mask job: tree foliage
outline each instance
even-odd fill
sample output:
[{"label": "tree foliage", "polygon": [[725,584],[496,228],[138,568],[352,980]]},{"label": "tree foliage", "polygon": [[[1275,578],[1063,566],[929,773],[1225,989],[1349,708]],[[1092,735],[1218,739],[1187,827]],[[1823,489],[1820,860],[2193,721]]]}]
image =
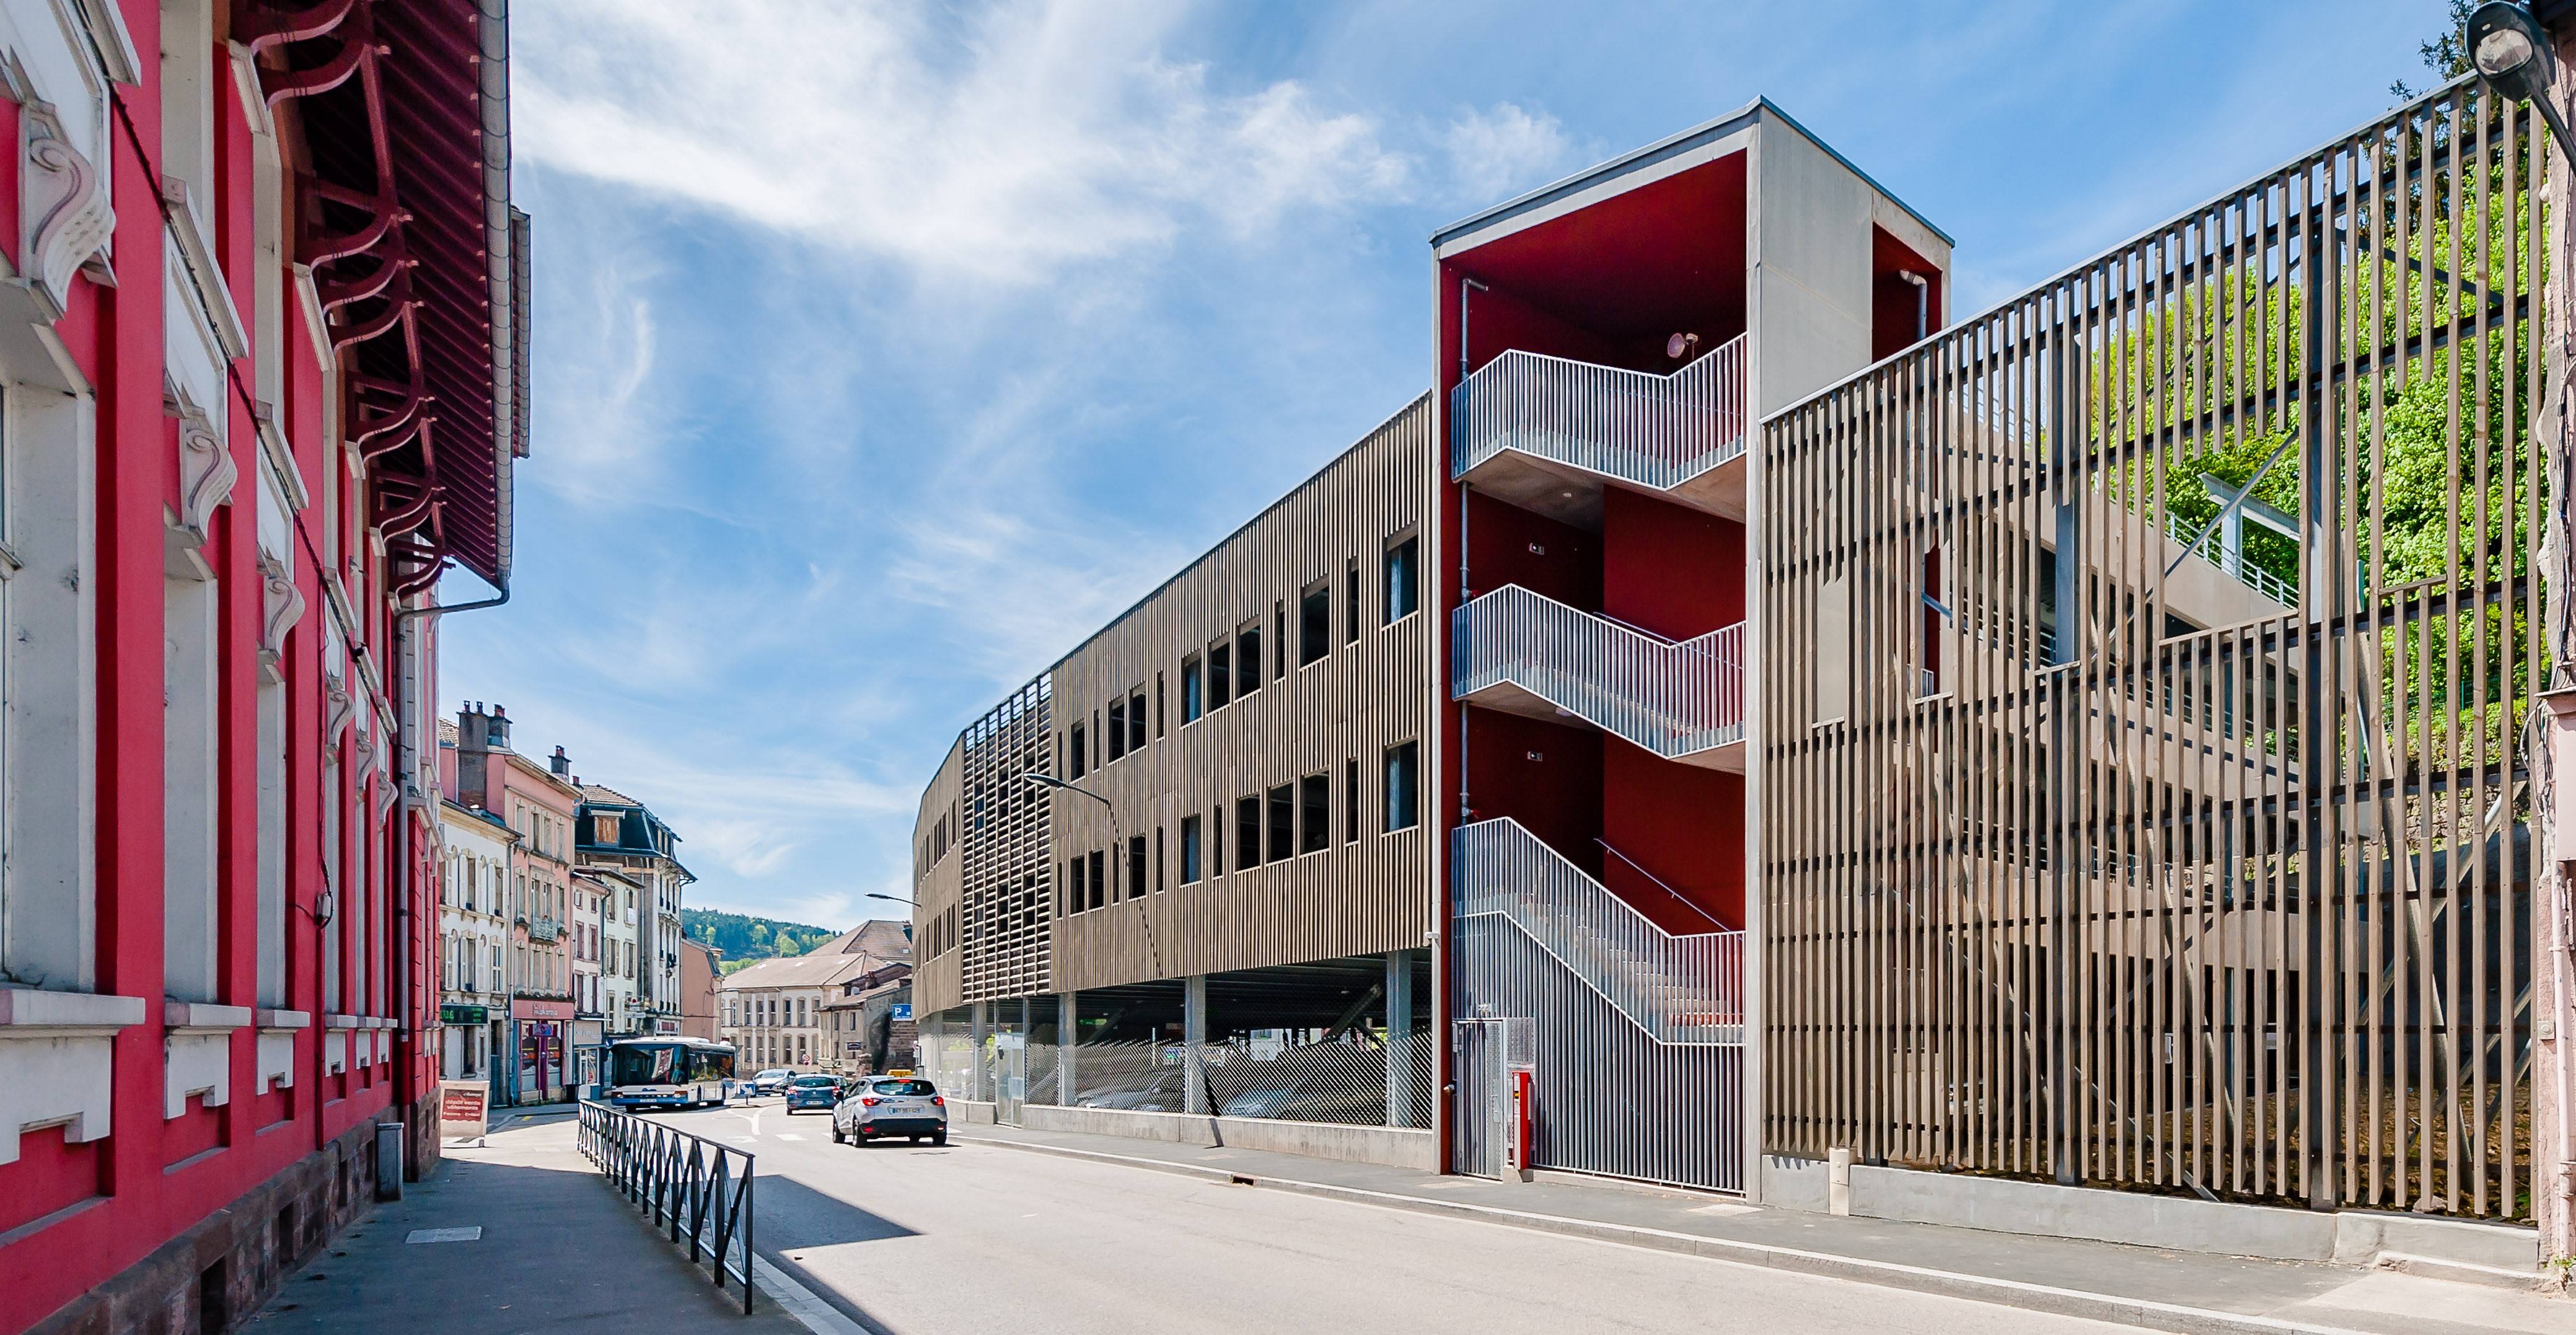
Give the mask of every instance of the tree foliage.
[{"label": "tree foliage", "polygon": [[834,929],[712,910],[683,908],[681,912],[683,935],[716,947],[728,962],[789,957],[806,953],[838,934]]}]

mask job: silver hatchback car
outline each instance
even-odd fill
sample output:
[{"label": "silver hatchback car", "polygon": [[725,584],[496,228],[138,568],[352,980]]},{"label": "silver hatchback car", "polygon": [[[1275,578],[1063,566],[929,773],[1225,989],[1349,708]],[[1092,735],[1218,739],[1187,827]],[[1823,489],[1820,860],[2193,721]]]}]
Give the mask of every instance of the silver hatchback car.
[{"label": "silver hatchback car", "polygon": [[931,1080],[908,1076],[891,1076],[859,1080],[832,1112],[834,1143],[867,1144],[870,1140],[903,1138],[916,1143],[925,1138],[935,1145],[945,1145],[947,1138],[947,1107]]}]

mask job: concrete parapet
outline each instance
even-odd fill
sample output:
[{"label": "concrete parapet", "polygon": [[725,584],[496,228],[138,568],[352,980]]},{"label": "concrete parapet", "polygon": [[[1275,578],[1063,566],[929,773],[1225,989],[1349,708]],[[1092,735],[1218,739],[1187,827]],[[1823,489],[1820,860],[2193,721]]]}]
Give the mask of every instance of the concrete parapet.
[{"label": "concrete parapet", "polygon": [[[2537,1234],[2528,1228],[2361,1209],[2324,1212],[1907,1169],[1853,1165],[1849,1214],[1864,1217],[2239,1256],[2367,1265],[2390,1253],[2535,1273],[2540,1259]],[[1820,1212],[1826,1208],[1827,1165],[1821,1161],[1766,1155],[1762,1181],[1767,1205]]]},{"label": "concrete parapet", "polygon": [[[1209,1147],[1226,1147],[1302,1155],[1306,1157],[1437,1171],[1436,1141],[1430,1130],[1157,1112],[1033,1105],[1021,1109],[1021,1126],[1030,1130],[1109,1136]],[[951,1100],[961,1123],[993,1123],[993,1104]]]}]

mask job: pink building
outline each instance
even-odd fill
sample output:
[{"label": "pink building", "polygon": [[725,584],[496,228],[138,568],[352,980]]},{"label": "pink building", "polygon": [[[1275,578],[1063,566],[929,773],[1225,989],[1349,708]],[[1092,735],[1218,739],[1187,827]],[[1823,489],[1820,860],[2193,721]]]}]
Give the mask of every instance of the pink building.
[{"label": "pink building", "polygon": [[477,702],[459,711],[454,800],[497,814],[521,837],[513,848],[505,902],[511,932],[506,979],[510,997],[509,1036],[517,1060],[501,1062],[495,1101],[524,1104],[564,1100],[573,1084],[574,958],[573,824],[582,798],[561,748],[544,764],[510,749],[510,721],[501,707],[487,711]]}]

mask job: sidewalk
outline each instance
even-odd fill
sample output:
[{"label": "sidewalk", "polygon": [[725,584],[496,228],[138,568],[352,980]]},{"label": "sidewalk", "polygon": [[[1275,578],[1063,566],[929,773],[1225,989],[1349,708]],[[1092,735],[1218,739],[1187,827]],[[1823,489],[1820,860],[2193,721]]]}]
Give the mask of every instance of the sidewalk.
[{"label": "sidewalk", "polygon": [[979,1125],[959,1129],[958,1139],[1345,1199],[1876,1283],[2157,1329],[2190,1332],[2364,1332],[2368,1335],[2565,1335],[2576,1330],[2576,1300],[2397,1273],[2311,1263],[2252,1259],[1753,1207],[1719,1197],[1552,1177],[1524,1185],[1255,1151]]},{"label": "sidewalk", "polygon": [[[520,1331],[751,1335],[809,1335],[764,1292],[746,1318],[737,1286],[718,1294],[707,1275],[603,1181],[576,1149],[572,1118],[530,1108],[524,1120],[497,1121],[485,1148],[447,1146],[439,1169],[428,1181],[407,1184],[405,1198],[363,1214],[321,1254],[288,1276],[278,1295],[244,1326],[265,1335],[299,1332],[503,1335]],[[407,1243],[415,1230],[479,1228],[479,1239]]]}]

